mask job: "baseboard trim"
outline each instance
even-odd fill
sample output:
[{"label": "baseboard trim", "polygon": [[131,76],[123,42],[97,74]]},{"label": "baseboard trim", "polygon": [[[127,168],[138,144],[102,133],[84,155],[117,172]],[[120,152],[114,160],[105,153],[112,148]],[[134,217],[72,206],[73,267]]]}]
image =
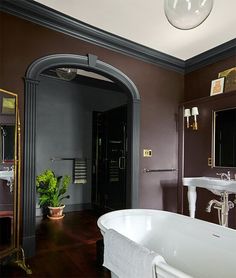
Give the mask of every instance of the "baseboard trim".
[{"label": "baseboard trim", "polygon": [[35,240],[35,236],[30,236],[28,237],[23,237],[22,242],[22,246],[24,250],[26,258],[33,257],[35,254],[36,247],[35,245],[36,241]]},{"label": "baseboard trim", "polygon": [[[85,210],[92,209],[92,207],[91,203],[83,203],[81,204],[67,204],[64,209],[64,212],[72,212]],[[41,208],[36,208],[36,217],[38,217],[43,216]]]},{"label": "baseboard trim", "polygon": [[91,203],[84,203],[80,204],[76,204],[66,205],[64,209],[65,213],[66,212],[80,211],[85,210],[92,209],[92,207]]}]

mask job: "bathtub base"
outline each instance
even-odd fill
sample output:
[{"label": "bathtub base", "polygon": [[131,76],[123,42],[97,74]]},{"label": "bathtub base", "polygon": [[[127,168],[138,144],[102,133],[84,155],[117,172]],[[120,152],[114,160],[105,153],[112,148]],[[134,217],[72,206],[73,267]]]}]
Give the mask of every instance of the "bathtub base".
[{"label": "bathtub base", "polygon": [[98,266],[101,267],[103,266],[103,262],[104,246],[103,239],[99,239],[101,240],[97,240],[96,245],[96,261]]}]

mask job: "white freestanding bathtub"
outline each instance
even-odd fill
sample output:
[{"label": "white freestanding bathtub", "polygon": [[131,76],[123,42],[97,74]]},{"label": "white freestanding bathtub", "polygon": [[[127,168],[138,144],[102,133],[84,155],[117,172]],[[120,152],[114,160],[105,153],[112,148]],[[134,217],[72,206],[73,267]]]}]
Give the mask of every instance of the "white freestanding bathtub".
[{"label": "white freestanding bathtub", "polygon": [[121,210],[108,213],[102,216],[98,220],[98,225],[103,236],[107,229],[113,229],[132,240],[163,256],[167,264],[181,272],[175,276],[165,276],[168,277],[186,277],[184,274],[197,278],[236,278],[236,230],[231,229],[207,222],[174,213],[156,210],[136,209],[129,209],[127,210]]}]

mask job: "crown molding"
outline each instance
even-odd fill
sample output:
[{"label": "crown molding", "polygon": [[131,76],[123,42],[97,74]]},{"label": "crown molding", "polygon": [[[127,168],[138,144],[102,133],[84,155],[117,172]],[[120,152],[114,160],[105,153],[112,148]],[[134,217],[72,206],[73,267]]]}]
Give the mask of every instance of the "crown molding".
[{"label": "crown molding", "polygon": [[144,46],[126,39],[102,30],[54,10],[39,3],[31,0],[0,0],[0,11],[2,11],[32,22],[48,28],[99,46],[124,54],[161,67],[183,73],[188,73],[210,64],[231,56],[236,55],[236,39],[232,40],[207,51],[185,61],[164,53]]},{"label": "crown molding", "polygon": [[80,21],[54,10],[34,1],[26,0],[2,0],[2,5],[0,5],[1,10],[24,19],[32,22],[80,39],[121,53],[133,57],[140,59],[146,62],[153,63],[168,69],[174,70],[178,72],[184,73],[184,61],[182,60],[166,54],[141,45],[102,30]]},{"label": "crown molding", "polygon": [[188,73],[201,68],[208,65],[227,58],[232,56],[236,56],[236,38],[225,43],[211,49],[193,57],[185,61],[185,73]]}]

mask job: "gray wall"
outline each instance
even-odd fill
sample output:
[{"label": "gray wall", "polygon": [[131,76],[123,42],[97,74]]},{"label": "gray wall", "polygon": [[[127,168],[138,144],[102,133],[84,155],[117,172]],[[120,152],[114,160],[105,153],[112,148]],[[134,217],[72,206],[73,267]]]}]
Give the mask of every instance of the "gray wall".
[{"label": "gray wall", "polygon": [[[65,201],[67,211],[80,209],[91,204],[91,173],[92,151],[92,111],[105,111],[124,104],[127,102],[125,95],[121,93],[78,84],[73,82],[67,82],[41,75],[39,89],[37,96],[37,103],[36,108],[37,112],[36,141],[36,175],[48,168],[52,169],[58,175],[73,175],[73,161],[59,161],[51,162],[50,158],[54,157],[65,158],[87,158],[88,162],[88,177],[87,184],[71,184],[69,188],[70,199]],[[37,216],[41,211],[37,209]]]}]

